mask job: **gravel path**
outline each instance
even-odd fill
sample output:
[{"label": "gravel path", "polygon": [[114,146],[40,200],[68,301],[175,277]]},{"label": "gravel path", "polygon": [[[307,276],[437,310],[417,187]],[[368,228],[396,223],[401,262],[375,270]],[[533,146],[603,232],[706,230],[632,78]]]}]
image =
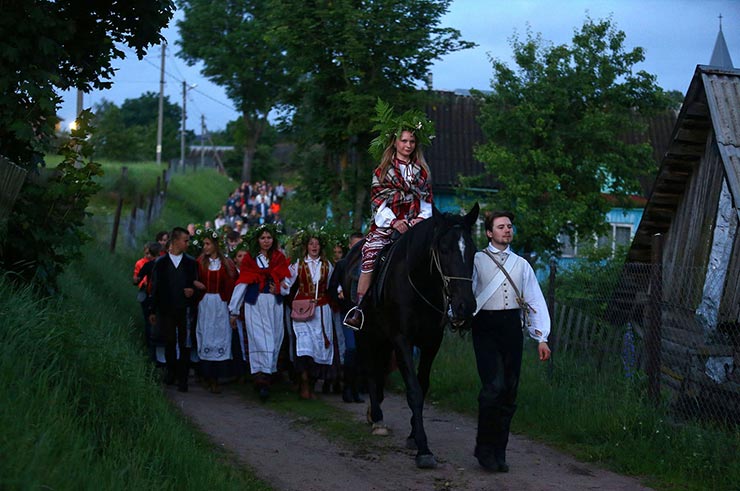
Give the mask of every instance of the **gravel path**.
[{"label": "gravel path", "polygon": [[[476,422],[471,418],[425,406],[425,423],[430,444],[439,464],[435,470],[418,470],[414,464],[414,452],[405,449],[404,444],[411,413],[402,397],[396,394],[389,394],[383,404],[387,424],[392,432],[389,437],[378,437],[379,441],[371,450],[350,447],[330,441],[310,428],[310,422],[287,416],[270,409],[270,403],[263,404],[246,398],[233,386],[225,386],[222,395],[210,394],[196,384],[191,384],[189,393],[180,393],[171,388],[166,389],[167,396],[195,425],[215,442],[233,453],[262,479],[280,491],[369,490],[517,490],[583,490],[636,491],[649,489],[634,478],[622,476],[576,460],[547,446],[516,435],[511,436],[507,457],[512,470],[506,474],[490,474],[481,469],[472,455],[475,440]],[[337,395],[322,396],[328,402],[350,412],[357,421],[359,431],[370,431],[365,422],[365,404],[344,404]]]}]

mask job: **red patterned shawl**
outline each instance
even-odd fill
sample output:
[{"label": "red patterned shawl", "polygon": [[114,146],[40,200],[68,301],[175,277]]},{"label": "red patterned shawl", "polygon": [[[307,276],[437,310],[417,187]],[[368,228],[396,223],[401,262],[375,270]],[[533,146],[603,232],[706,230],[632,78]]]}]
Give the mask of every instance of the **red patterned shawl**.
[{"label": "red patterned shawl", "polygon": [[[371,189],[371,203],[373,215],[384,202],[392,210],[397,217],[411,219],[416,217],[419,213],[422,200],[428,203],[432,203],[432,192],[428,174],[422,166],[415,162],[411,164],[412,180],[408,183],[402,176],[399,165],[401,163],[398,159],[394,159],[392,164],[382,181],[380,166],[376,168],[373,174]],[[408,205],[409,210],[405,217],[400,216],[402,210]]]}]

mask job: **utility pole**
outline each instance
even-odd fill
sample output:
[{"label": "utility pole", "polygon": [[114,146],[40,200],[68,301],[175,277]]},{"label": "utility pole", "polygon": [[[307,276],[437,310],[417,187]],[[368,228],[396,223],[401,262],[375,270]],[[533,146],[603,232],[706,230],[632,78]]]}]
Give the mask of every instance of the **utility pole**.
[{"label": "utility pole", "polygon": [[201,147],[200,162],[201,170],[204,166],[204,160],[205,140],[206,127],[205,122],[205,116],[201,114]]},{"label": "utility pole", "polygon": [[188,86],[185,80],[183,80],[182,85],[182,106],[181,139],[181,149],[180,164],[183,170],[185,170],[185,145],[186,123],[187,116],[186,115],[186,103],[187,93],[188,89],[193,89],[198,85],[195,84]]},{"label": "utility pole", "polygon": [[166,41],[162,41],[161,63],[160,76],[160,90],[159,94],[158,117],[157,130],[156,153],[156,160],[157,166],[161,164],[162,145],[163,125],[163,109],[164,87],[165,82],[164,78],[165,72],[165,59]]},{"label": "utility pole", "polygon": [[182,86],[182,111],[181,132],[180,145],[181,143],[180,162],[180,166],[183,171],[185,168],[185,141],[186,109],[187,83],[183,79]]},{"label": "utility pole", "polygon": [[79,118],[80,115],[83,110],[83,91],[80,89],[77,90],[76,111],[76,118]]}]

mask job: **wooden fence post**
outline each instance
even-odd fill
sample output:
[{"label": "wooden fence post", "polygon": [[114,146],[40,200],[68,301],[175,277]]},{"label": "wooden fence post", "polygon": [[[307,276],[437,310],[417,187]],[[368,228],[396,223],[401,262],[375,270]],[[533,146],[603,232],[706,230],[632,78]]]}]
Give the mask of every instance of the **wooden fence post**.
[{"label": "wooden fence post", "polygon": [[551,257],[549,263],[549,274],[547,300],[547,306],[551,320],[551,331],[548,339],[551,350],[551,354],[547,368],[549,377],[552,378],[554,369],[554,354],[557,347],[558,333],[552,328],[556,326],[555,319],[556,314],[555,307],[556,289],[555,285],[557,269],[557,262],[555,257]]},{"label": "wooden fence post", "polygon": [[117,239],[120,220],[123,204],[123,198],[119,196],[119,200],[115,214],[112,235],[110,246],[110,252],[113,253],[115,252],[116,243]]},{"label": "wooden fence post", "polygon": [[153,191],[149,198],[147,209],[147,217],[146,222],[147,226],[150,225],[152,217],[152,212],[154,204],[154,202],[156,198],[156,195]]},{"label": "wooden fence post", "polygon": [[662,275],[663,238],[661,234],[655,234],[652,239],[651,256],[651,274],[649,302],[649,317],[645,337],[646,368],[648,383],[648,396],[652,403],[657,406],[660,402],[661,351],[661,335],[663,294]]}]

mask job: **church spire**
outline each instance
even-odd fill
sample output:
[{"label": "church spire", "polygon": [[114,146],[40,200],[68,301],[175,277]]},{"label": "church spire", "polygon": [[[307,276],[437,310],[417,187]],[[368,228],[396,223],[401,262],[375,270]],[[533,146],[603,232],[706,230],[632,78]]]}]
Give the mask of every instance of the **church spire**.
[{"label": "church spire", "polygon": [[709,65],[725,68],[733,68],[733,64],[730,55],[722,30],[722,16],[720,13],[719,18],[719,31],[717,36]]}]

